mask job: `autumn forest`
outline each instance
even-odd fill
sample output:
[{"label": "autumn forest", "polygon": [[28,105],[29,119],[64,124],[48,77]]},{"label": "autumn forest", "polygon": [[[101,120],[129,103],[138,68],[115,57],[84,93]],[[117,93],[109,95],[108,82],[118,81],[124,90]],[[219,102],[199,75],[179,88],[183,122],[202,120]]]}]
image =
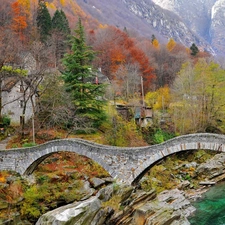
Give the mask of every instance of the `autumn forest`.
[{"label": "autumn forest", "polygon": [[[23,70],[25,66],[21,55],[28,52],[35,61],[36,68],[27,76],[25,83],[34,91],[29,91],[27,99],[34,99],[38,95],[38,104],[33,104],[36,131],[55,127],[66,130],[70,133],[80,131],[92,132],[96,130],[105,133],[105,143],[123,146],[135,144],[144,145],[142,138],[150,144],[159,143],[171,135],[177,135],[198,132],[214,132],[221,133],[225,132],[224,120],[225,116],[224,112],[225,102],[223,95],[225,87],[225,71],[214,59],[210,54],[194,44],[187,46],[175,42],[172,37],[165,43],[160,43],[154,34],[150,34],[150,38],[143,37],[134,31],[125,28],[121,29],[106,24],[102,24],[84,13],[80,7],[74,2],[59,1],[29,0],[5,1],[1,0],[0,17],[0,78],[2,83],[5,78],[17,76],[24,80]],[[136,106],[152,109],[152,119],[148,126],[141,127],[141,135],[137,134],[133,120]],[[90,76],[85,74],[92,74],[99,70],[108,80],[108,84],[90,84]],[[131,111],[131,116],[125,121],[111,107],[116,103]],[[22,131],[21,135],[25,135],[25,130],[32,126],[28,123],[22,122]],[[75,72],[79,75],[75,78],[70,75]],[[101,104],[95,100],[101,95]],[[90,96],[84,101],[81,96]],[[10,70],[5,71],[7,66],[12,66]],[[27,111],[25,103],[24,114]],[[79,87],[75,90],[76,82]],[[18,68],[22,70],[16,72]],[[114,135],[116,130],[117,136]]]}]

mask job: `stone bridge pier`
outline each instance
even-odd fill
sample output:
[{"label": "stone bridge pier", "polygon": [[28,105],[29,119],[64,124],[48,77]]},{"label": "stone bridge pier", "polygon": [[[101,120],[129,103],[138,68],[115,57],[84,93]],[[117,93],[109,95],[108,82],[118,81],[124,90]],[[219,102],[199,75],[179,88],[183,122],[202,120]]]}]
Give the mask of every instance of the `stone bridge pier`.
[{"label": "stone bridge pier", "polygon": [[0,170],[10,170],[15,171],[21,174],[21,175],[30,175],[41,162],[52,154],[63,151],[76,153],[87,157],[95,161],[99,164],[114,178],[118,181],[129,184],[136,183],[145,173],[149,168],[157,162],[165,157],[178,152],[190,150],[196,150],[201,149],[221,152],[225,152],[225,136],[221,135],[205,133],[196,133],[198,134],[193,134],[181,136],[175,138],[158,145],[148,146],[143,147],[123,148],[96,144],[91,142],[79,139],[64,139],[52,141],[41,145],[30,148],[22,148],[6,150],[0,150]]}]

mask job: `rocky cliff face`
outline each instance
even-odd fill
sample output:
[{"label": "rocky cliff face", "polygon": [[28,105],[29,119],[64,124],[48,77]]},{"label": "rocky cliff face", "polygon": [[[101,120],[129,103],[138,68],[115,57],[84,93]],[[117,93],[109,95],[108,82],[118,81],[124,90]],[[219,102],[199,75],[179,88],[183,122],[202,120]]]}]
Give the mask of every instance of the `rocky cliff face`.
[{"label": "rocky cliff face", "polygon": [[210,38],[211,44],[216,50],[218,52],[222,54],[225,54],[225,31],[224,27],[225,15],[225,1],[223,0],[218,0],[213,6],[211,12],[211,24],[209,32],[210,34]]},{"label": "rocky cliff face", "polygon": [[214,51],[218,54],[225,54],[225,50],[224,35],[225,32],[224,27],[225,13],[224,15],[225,9],[225,0],[192,0],[188,1],[182,0],[151,0],[156,4],[164,9],[171,11],[178,15],[186,25],[188,27],[202,38],[211,45]]},{"label": "rocky cliff face", "polygon": [[138,1],[132,0],[113,0],[105,3],[99,0],[77,0],[78,4],[88,13],[99,20],[102,23],[111,24],[122,28],[126,27],[137,31],[143,35],[149,37],[153,34],[157,37],[158,40],[167,41],[172,37],[175,41],[183,44],[188,47],[193,43],[197,44],[197,46],[203,50],[209,51],[213,54],[225,54],[225,48],[224,35],[225,29],[223,29],[225,4],[225,0],[192,0],[188,1],[184,0],[142,0]]},{"label": "rocky cliff face", "polygon": [[182,18],[182,17],[176,14],[175,12],[164,9],[156,4],[150,0],[143,0],[139,1],[131,0],[122,0],[127,6],[136,16],[140,17],[147,22],[150,26],[168,40],[171,36],[175,41],[183,44],[186,46],[191,46],[192,43],[195,43],[205,49],[212,52],[212,50],[206,41],[200,36],[196,33],[192,31]]}]

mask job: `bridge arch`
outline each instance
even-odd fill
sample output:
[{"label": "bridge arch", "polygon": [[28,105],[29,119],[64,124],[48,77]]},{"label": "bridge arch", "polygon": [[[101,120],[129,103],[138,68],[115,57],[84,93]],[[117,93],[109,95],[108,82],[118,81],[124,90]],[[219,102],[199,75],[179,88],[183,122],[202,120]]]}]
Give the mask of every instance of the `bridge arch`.
[{"label": "bridge arch", "polygon": [[40,154],[36,154],[32,153],[32,161],[33,162],[28,165],[23,173],[24,175],[28,175],[32,174],[35,169],[36,169],[38,165],[51,155],[55,153],[65,152],[69,152],[78,154],[78,155],[87,157],[92,160],[96,162],[107,171],[111,175],[112,175],[108,165],[104,162],[100,156],[101,156],[96,148],[93,148],[92,143],[77,139],[73,140],[67,139],[68,140],[63,140],[63,145],[61,141],[53,141],[49,143],[45,144],[48,146],[42,146],[44,150],[45,151],[36,151]]},{"label": "bridge arch", "polygon": [[[68,152],[69,151],[60,150],[59,151],[53,152],[50,153],[42,156],[36,160],[31,163],[27,168],[23,174],[28,176],[32,174],[43,161],[52,155],[56,153]],[[105,162],[98,162],[101,160],[94,160],[90,158],[85,155],[81,155],[74,151],[72,151],[69,153],[78,154],[80,156],[84,156],[91,160],[92,160],[97,163],[98,163],[99,167],[100,166],[107,171],[106,169],[107,167],[108,166],[103,163]],[[110,173],[109,175],[111,175]]]},{"label": "bridge arch", "polygon": [[201,133],[197,134],[191,134],[177,137],[158,145],[148,146],[143,147],[123,148],[101,145],[79,139],[62,139],[53,141],[37,146],[30,148],[25,148],[9,150],[0,150],[0,170],[13,170],[22,174],[31,174],[37,166],[41,162],[51,154],[63,151],[76,153],[87,157],[95,161],[101,166],[114,178],[121,182],[124,182],[130,184],[137,182],[147,169],[152,165],[163,158],[175,153],[183,151],[203,149],[221,152],[225,152],[225,135],[212,134],[206,133]]},{"label": "bridge arch", "polygon": [[164,158],[179,152],[198,150],[207,150],[219,152],[225,152],[225,135],[212,134],[208,133],[195,133],[197,134],[192,134],[180,136],[169,140],[161,144],[157,145],[155,145],[155,151],[150,158],[147,159],[144,166],[139,166],[136,170],[136,174],[135,178],[132,182],[132,184],[136,184],[145,174],[148,170],[158,162]]}]

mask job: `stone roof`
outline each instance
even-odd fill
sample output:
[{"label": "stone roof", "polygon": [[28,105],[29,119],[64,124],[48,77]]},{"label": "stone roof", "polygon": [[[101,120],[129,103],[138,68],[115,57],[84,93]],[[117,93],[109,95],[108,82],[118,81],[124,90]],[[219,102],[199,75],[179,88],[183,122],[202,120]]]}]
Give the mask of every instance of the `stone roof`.
[{"label": "stone roof", "polygon": [[2,91],[5,91],[10,92],[11,90],[16,84],[17,83],[19,82],[19,78],[15,77],[10,77],[12,78],[6,78],[3,82]]}]

